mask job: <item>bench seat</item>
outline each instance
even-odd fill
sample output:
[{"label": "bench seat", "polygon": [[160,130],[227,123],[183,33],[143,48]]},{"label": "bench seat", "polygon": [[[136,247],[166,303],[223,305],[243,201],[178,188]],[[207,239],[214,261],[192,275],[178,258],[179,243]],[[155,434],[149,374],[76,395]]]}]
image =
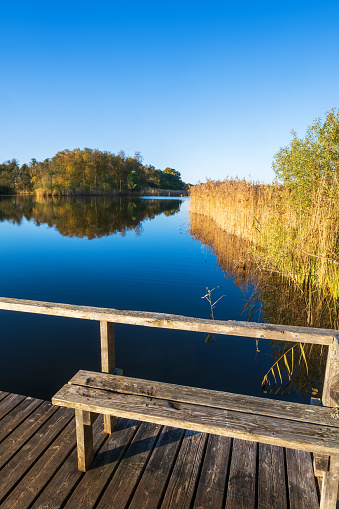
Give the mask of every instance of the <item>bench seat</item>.
[{"label": "bench seat", "polygon": [[[317,453],[330,455],[339,455],[339,422],[331,408],[321,407],[266,399],[223,392],[176,385],[88,371],[79,371],[52,399],[53,404],[72,408],[76,410],[77,426],[90,427],[97,414],[128,418],[186,429],[231,437]],[[86,460],[79,457],[79,468],[85,471],[92,458],[87,453]],[[78,454],[87,446],[78,447]],[[86,442],[90,442],[88,431]]]}]

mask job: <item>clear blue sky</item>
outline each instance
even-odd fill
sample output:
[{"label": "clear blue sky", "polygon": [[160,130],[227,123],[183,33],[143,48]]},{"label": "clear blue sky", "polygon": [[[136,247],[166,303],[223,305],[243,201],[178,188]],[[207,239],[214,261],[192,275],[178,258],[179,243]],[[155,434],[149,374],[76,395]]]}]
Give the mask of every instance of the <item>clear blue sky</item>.
[{"label": "clear blue sky", "polygon": [[89,147],[118,153],[121,149],[131,156],[140,151],[146,163],[161,169],[170,166],[180,171],[184,180],[192,183],[207,178],[222,179],[229,175],[270,182],[273,178],[271,164],[274,153],[289,143],[291,128],[303,137],[307,125],[333,107],[339,107],[339,0],[199,1],[128,1],[3,0],[0,4],[0,45],[1,67],[0,92],[0,162],[16,157],[22,165],[33,157],[39,160],[52,157],[58,150]]}]

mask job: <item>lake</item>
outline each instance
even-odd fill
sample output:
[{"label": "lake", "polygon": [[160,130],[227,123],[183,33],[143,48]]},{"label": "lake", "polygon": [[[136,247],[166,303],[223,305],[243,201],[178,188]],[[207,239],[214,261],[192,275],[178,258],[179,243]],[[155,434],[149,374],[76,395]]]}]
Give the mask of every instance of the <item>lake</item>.
[{"label": "lake", "polygon": [[[251,278],[241,282],[221,264],[211,246],[200,240],[190,225],[189,198],[139,198],[111,197],[37,198],[29,196],[2,196],[0,200],[0,296],[7,297],[123,309],[163,312],[196,317],[210,318],[210,309],[207,300],[202,298],[209,287],[214,301],[222,297],[214,308],[214,319],[263,321],[261,296]],[[307,401],[316,383],[320,391],[319,381],[309,380],[299,393],[292,386],[282,394],[264,394],[261,388],[263,377],[275,361],[281,347],[269,341],[238,337],[216,336],[207,340],[204,334],[121,325],[115,328],[116,346],[116,364],[128,376],[260,396],[268,396],[296,401]],[[100,351],[99,324],[95,322],[0,311],[1,341],[0,369],[1,377],[0,390],[48,399],[80,369],[100,370]],[[256,303],[248,305],[255,289]]]}]

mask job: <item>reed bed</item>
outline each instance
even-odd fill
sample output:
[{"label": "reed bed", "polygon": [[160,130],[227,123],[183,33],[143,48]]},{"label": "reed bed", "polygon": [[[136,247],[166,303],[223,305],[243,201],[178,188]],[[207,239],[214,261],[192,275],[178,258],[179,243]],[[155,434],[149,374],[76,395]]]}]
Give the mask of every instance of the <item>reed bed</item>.
[{"label": "reed bed", "polygon": [[335,299],[328,288],[318,288],[310,281],[302,286],[277,271],[263,269],[260,259],[251,243],[226,232],[216,225],[214,220],[202,215],[190,212],[190,235],[216,254],[218,264],[223,270],[227,276],[232,278],[237,286],[244,292],[244,307],[243,311],[244,319],[251,320],[253,313],[258,311],[262,320],[271,323],[336,329],[339,330],[339,300]]},{"label": "reed bed", "polygon": [[[194,239],[200,242],[216,255],[218,264],[242,291],[244,298],[243,319],[251,321],[255,315],[257,319],[271,323],[339,329],[339,301],[333,298],[328,289],[315,288],[310,279],[303,287],[276,271],[263,269],[259,257],[251,243],[238,236],[228,233],[215,224],[215,220],[190,211],[190,233]],[[301,347],[295,343],[271,341],[273,362],[265,376],[263,373],[262,388],[263,392],[273,395],[290,394],[301,391],[305,396],[310,395],[317,396],[321,395],[326,359],[326,350],[320,345],[302,344],[303,354],[297,349]],[[260,343],[256,349],[260,352]],[[220,293],[216,292],[215,300]]]},{"label": "reed bed", "polygon": [[339,183],[337,190],[327,188],[326,182],[322,182],[313,193],[306,208],[286,187],[276,184],[269,185],[235,179],[228,179],[224,181],[210,181],[190,188],[191,206],[191,213],[203,215],[214,220],[215,224],[223,230],[250,243],[252,254],[261,268],[278,273],[288,278],[301,288],[308,288],[311,292],[316,288],[330,293],[335,300],[339,297],[339,200]]}]

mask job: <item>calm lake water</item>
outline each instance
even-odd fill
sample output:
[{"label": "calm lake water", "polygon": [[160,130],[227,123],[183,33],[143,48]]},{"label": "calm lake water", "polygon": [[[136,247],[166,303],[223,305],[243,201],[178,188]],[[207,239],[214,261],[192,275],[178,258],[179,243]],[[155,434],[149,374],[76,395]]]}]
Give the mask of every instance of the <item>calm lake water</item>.
[{"label": "calm lake water", "polygon": [[[189,199],[98,197],[59,199],[21,197],[0,197],[0,296],[124,309],[164,312],[204,318],[211,317],[208,302],[202,298],[206,293],[206,287],[213,290],[214,301],[223,295],[213,311],[216,319],[247,320],[248,315],[243,310],[252,286],[241,287],[218,266],[216,255],[191,236],[189,224]],[[256,340],[238,337],[216,336],[215,343],[206,343],[204,334],[120,325],[116,325],[116,365],[124,370],[124,375],[168,382],[262,396],[261,384],[263,377],[275,360],[271,342],[261,340],[257,349]],[[0,368],[0,389],[17,393],[48,399],[80,369],[100,370],[99,324],[95,322],[0,311],[1,343]],[[310,397],[304,392],[296,394],[277,396],[296,401]],[[261,320],[258,309],[250,311],[253,322]]]}]

